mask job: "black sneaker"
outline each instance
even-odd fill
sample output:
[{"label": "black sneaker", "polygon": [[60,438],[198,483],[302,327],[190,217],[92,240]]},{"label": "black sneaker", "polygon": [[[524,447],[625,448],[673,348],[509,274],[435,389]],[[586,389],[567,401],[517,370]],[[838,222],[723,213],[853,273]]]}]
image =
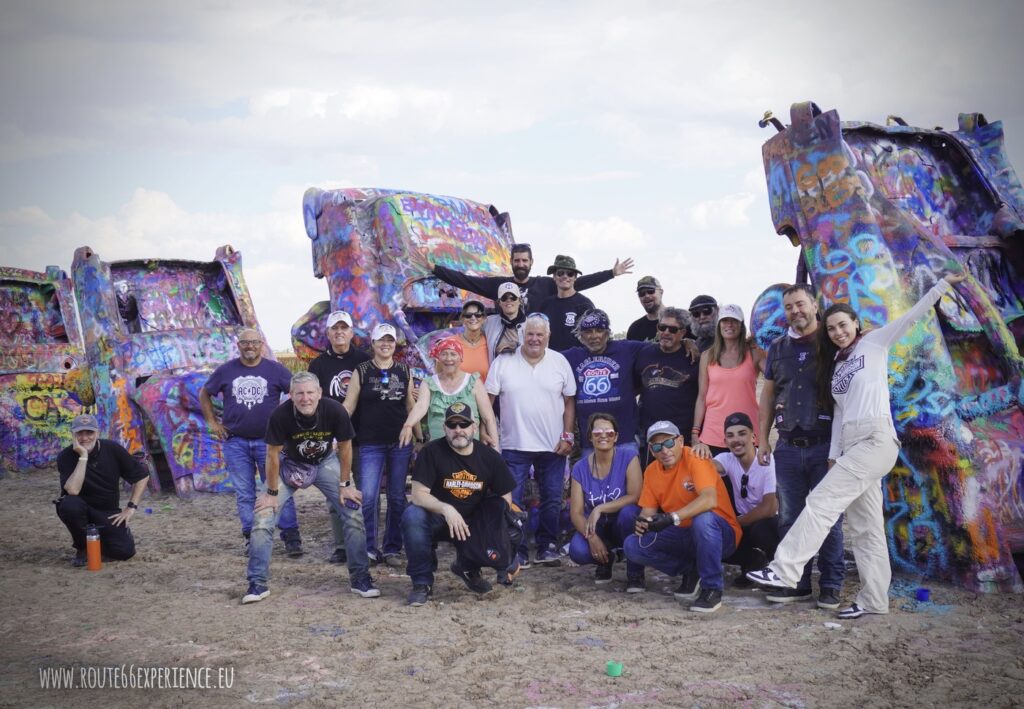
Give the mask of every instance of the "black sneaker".
[{"label": "black sneaker", "polygon": [[270,595],[269,589],[265,586],[259,585],[254,582],[249,584],[248,590],[241,600],[241,604],[247,604],[259,602]]},{"label": "black sneaker", "polygon": [[335,564],[347,564],[347,554],[346,550],[342,548],[339,548],[334,550],[334,551],[328,560],[328,563]]},{"label": "black sneaker", "polygon": [[543,566],[558,566],[562,563],[557,549],[554,544],[549,544],[546,549],[538,550],[536,557],[536,564]]},{"label": "black sneaker", "polygon": [[286,531],[284,540],[285,544],[285,549],[288,556],[292,558],[297,558],[303,556],[304,552],[300,534],[298,529]]},{"label": "black sneaker", "polygon": [[784,604],[799,601],[806,601],[812,599],[812,593],[810,589],[803,590],[797,589],[786,588],[784,589],[775,589],[768,592],[765,597],[769,602]]},{"label": "black sneaker", "polygon": [[432,596],[432,586],[424,584],[416,584],[412,589],[407,598],[407,605],[413,607],[419,607],[425,605]]},{"label": "black sneaker", "polygon": [[85,550],[76,550],[75,555],[71,561],[71,566],[75,568],[83,567],[87,565],[87,555]]},{"label": "black sneaker", "polygon": [[826,588],[821,588],[817,602],[817,607],[823,609],[834,610],[838,608],[840,604],[840,600],[838,592],[836,589]]},{"label": "black sneaker", "polygon": [[472,571],[463,569],[458,560],[451,564],[450,569],[454,574],[464,581],[469,590],[479,594],[485,594],[491,591],[492,587],[490,583],[483,579],[479,570]]},{"label": "black sneaker", "polygon": [[739,589],[748,589],[754,586],[754,582],[749,579],[745,576],[745,572],[741,572],[732,582],[732,587]]},{"label": "black sneaker", "polygon": [[611,562],[604,564],[598,564],[595,571],[595,584],[600,585],[610,583],[612,579],[612,563]]},{"label": "black sneaker", "polygon": [[712,613],[721,607],[722,593],[722,589],[703,589],[700,593],[696,601],[690,606],[689,610],[694,612],[707,613]]},{"label": "black sneaker", "polygon": [[699,596],[701,589],[699,577],[697,574],[684,574],[680,584],[673,594],[677,599],[691,601]]},{"label": "black sneaker", "polygon": [[350,582],[350,591],[355,594],[359,595],[364,598],[375,598],[381,595],[379,590],[374,584],[371,577],[367,576],[360,579]]},{"label": "black sneaker", "polygon": [[642,574],[637,576],[631,576],[627,577],[626,589],[626,593],[642,593],[646,591],[645,577]]}]

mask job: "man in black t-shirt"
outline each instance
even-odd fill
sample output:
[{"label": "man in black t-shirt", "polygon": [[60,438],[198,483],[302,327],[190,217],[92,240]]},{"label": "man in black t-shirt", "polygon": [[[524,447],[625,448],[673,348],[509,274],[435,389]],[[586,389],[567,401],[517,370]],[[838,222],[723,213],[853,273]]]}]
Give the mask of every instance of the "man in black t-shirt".
[{"label": "man in black t-shirt", "polygon": [[[470,408],[462,403],[455,403],[445,410],[445,438],[432,440],[419,453],[412,476],[412,504],[407,507],[402,518],[402,532],[408,560],[407,570],[414,586],[407,600],[410,606],[423,606],[431,596],[436,560],[433,543],[442,540],[464,542],[469,539],[470,526],[468,521],[489,497],[500,497],[510,506],[515,480],[499,453],[487,446],[474,443],[476,428]],[[474,592],[483,594],[491,590],[491,585],[482,578],[479,568],[458,554],[450,569]],[[502,514],[476,522],[486,525],[506,525],[506,517]]]},{"label": "man in black t-shirt", "polygon": [[[74,418],[71,427],[73,443],[58,454],[57,466],[60,477],[61,497],[55,501],[57,514],[71,534],[76,553],[71,566],[80,567],[86,565],[86,549],[85,530],[90,523],[98,528],[103,556],[122,561],[135,555],[134,541],[127,524],[133,517],[147,485],[148,474],[143,465],[118,443],[98,437],[99,426],[95,416],[84,414]],[[122,512],[118,503],[121,479],[133,484],[130,499]]]},{"label": "man in black t-shirt", "polygon": [[579,321],[585,313],[595,308],[594,303],[575,289],[575,283],[581,273],[576,267],[575,259],[564,255],[557,255],[553,265],[548,268],[548,274],[553,275],[557,290],[555,295],[544,301],[536,311],[548,317],[551,333],[548,348],[563,353],[573,347],[579,346],[580,342],[575,333]]},{"label": "man in black t-shirt", "polygon": [[[290,400],[278,406],[271,415],[265,437],[267,448],[266,470],[267,476],[266,488],[256,500],[247,575],[250,586],[242,599],[243,604],[261,601],[269,595],[268,584],[273,532],[281,508],[293,496],[295,483],[302,487],[312,484],[322,492],[342,521],[351,591],[367,599],[381,595],[370,577],[364,525],[360,506],[362,496],[353,484],[351,472],[351,442],[354,432],[345,407],[332,399],[323,398],[317,376],[309,372],[298,372],[291,377]],[[301,484],[291,474],[301,478],[304,471],[310,475]]]}]

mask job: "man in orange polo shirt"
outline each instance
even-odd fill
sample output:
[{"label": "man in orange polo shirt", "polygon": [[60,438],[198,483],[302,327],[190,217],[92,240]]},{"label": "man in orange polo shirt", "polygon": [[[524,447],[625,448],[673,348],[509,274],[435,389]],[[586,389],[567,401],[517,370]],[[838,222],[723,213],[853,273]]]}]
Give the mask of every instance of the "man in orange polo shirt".
[{"label": "man in orange polo shirt", "polygon": [[722,559],[733,553],[742,534],[723,482],[711,462],[697,458],[691,449],[684,446],[678,427],[669,421],[657,421],[647,431],[648,444],[654,459],[645,471],[643,488],[638,503],[641,509],[635,523],[635,535],[624,541],[626,559],[647,566],[651,566],[670,576],[682,574],[682,582],[674,594],[679,599],[693,601],[690,611],[710,613],[720,608],[723,588]]}]

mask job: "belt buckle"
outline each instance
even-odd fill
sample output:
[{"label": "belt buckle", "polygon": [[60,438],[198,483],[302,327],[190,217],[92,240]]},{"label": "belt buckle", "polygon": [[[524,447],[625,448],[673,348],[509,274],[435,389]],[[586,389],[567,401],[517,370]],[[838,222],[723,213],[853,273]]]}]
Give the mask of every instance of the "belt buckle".
[{"label": "belt buckle", "polygon": [[794,437],[796,438],[791,438],[789,442],[794,446],[800,448],[805,448],[810,447],[811,443],[809,437]]}]

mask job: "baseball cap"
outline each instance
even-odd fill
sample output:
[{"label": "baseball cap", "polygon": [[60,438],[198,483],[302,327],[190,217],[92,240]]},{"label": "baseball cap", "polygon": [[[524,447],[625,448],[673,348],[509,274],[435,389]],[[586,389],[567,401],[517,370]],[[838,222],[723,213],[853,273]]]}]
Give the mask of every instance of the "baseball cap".
[{"label": "baseball cap", "polygon": [[395,327],[388,323],[379,323],[374,328],[371,334],[371,340],[375,341],[389,335],[397,341],[397,333]]},{"label": "baseball cap", "polygon": [[456,402],[446,408],[445,413],[444,422],[447,423],[452,420],[459,419],[472,423],[473,421],[471,408],[466,404],[462,402]]},{"label": "baseball cap", "polygon": [[91,431],[98,432],[100,429],[98,422],[95,416],[88,414],[81,414],[73,419],[71,426],[72,433],[76,433],[80,431]]},{"label": "baseball cap", "polygon": [[718,321],[724,318],[732,318],[742,323],[745,322],[743,311],[738,305],[732,304],[728,304],[719,307]]},{"label": "baseball cap", "polygon": [[753,431],[753,425],[751,419],[746,413],[740,412],[736,412],[729,415],[725,420],[724,429],[727,430],[731,427],[741,425],[746,427]]},{"label": "baseball cap", "polygon": [[469,299],[464,302],[460,311],[464,313],[471,305],[476,305],[482,312],[486,313],[486,308],[482,302],[478,300],[474,299]]},{"label": "baseball cap", "polygon": [[505,282],[499,285],[497,293],[497,297],[500,301],[503,295],[511,293],[517,298],[521,297],[520,289],[518,285],[513,282]]},{"label": "baseball cap", "polygon": [[653,276],[643,276],[637,283],[637,289],[638,291],[645,288],[653,288],[658,289],[662,288],[659,280]]},{"label": "baseball cap", "polygon": [[688,309],[691,310],[706,306],[718,307],[717,301],[712,297],[708,295],[697,295],[691,302]]},{"label": "baseball cap", "polygon": [[649,442],[654,436],[661,434],[667,434],[673,436],[679,436],[680,432],[677,426],[670,421],[666,421],[658,421],[651,425],[648,429],[646,438]]},{"label": "baseball cap", "polygon": [[350,328],[354,325],[351,317],[347,312],[341,310],[337,310],[330,313],[326,322],[326,326],[328,329],[339,322],[345,322]]}]

